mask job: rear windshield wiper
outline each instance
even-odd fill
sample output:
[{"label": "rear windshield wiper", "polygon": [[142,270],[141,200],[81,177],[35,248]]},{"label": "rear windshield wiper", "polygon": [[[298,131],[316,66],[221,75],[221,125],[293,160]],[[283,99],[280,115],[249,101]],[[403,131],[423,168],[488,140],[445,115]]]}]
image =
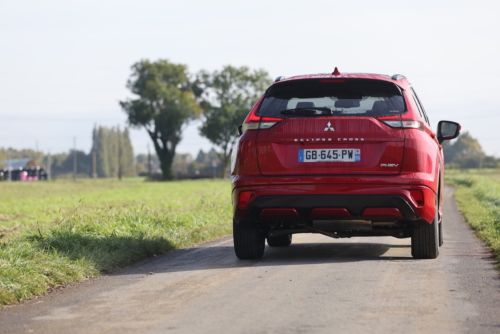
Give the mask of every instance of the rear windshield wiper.
[{"label": "rear windshield wiper", "polygon": [[[309,107],[307,108],[297,108],[284,110],[280,112],[281,114],[286,115],[296,115],[313,116],[332,115],[332,109],[325,107]],[[319,111],[320,113],[317,112]]]}]

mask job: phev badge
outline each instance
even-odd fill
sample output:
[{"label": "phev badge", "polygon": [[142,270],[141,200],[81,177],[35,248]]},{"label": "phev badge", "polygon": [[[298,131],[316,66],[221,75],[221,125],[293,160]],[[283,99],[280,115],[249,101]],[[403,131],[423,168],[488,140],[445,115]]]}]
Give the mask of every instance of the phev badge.
[{"label": "phev badge", "polygon": [[334,131],[336,130],[332,127],[331,128],[331,123],[329,122],[328,121],[327,126],[324,130],[325,131],[329,131],[327,130]]}]

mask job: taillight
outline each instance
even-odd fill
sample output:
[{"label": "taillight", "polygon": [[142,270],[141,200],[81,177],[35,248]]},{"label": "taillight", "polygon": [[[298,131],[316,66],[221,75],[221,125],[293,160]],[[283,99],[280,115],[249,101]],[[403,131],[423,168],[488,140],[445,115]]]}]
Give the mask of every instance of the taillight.
[{"label": "taillight", "polygon": [[252,191],[241,191],[239,195],[238,205],[240,208],[244,208],[248,203],[251,197],[252,193]]},{"label": "taillight", "polygon": [[364,208],[361,214],[361,217],[366,218],[391,218],[396,219],[403,218],[402,214],[398,208],[394,208],[388,207],[389,208],[381,207],[376,207],[372,208]]},{"label": "taillight", "polygon": [[248,130],[266,129],[270,128],[275,125],[279,121],[274,121],[272,122],[269,121],[265,122],[258,122],[244,123],[242,126],[243,133],[244,132]]},{"label": "taillight", "polygon": [[418,206],[422,206],[424,203],[424,197],[422,191],[418,190],[409,190],[411,196],[417,204]]},{"label": "taillight", "polygon": [[421,121],[408,120],[394,119],[396,117],[381,117],[377,119],[379,120],[390,127],[397,128],[412,128],[417,129],[424,130],[424,127]]},{"label": "taillight", "polygon": [[270,128],[282,120],[281,118],[260,117],[258,116],[253,115],[254,117],[258,117],[258,120],[253,120],[249,121],[245,120],[245,123],[242,124],[242,129],[244,133],[248,130],[266,129]]},{"label": "taillight", "polygon": [[268,129],[284,119],[280,118],[264,117],[256,115],[257,109],[264,97],[264,95],[256,104],[251,111],[247,116],[244,121],[242,125],[242,129],[243,133],[249,130]]}]

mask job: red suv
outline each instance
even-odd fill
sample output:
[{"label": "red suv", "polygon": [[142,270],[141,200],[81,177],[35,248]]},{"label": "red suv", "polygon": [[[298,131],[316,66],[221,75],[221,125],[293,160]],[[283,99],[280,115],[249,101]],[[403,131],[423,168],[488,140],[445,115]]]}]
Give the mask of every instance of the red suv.
[{"label": "red suv", "polygon": [[459,123],[441,121],[438,125],[437,134],[433,132],[422,104],[408,80],[403,75],[388,75],[355,73],[341,74],[337,69],[331,74],[302,75],[286,78],[278,77],[249,113],[239,130],[241,135],[234,148],[231,162],[234,248],[238,259],[255,259],[263,257],[266,239],[270,247],[290,246],[293,233],[319,233],[335,238],[362,236],[391,236],[399,238],[411,238],[411,251],[414,258],[437,258],[442,241],[442,195],[444,172],[442,141],[458,137],[460,129]]}]

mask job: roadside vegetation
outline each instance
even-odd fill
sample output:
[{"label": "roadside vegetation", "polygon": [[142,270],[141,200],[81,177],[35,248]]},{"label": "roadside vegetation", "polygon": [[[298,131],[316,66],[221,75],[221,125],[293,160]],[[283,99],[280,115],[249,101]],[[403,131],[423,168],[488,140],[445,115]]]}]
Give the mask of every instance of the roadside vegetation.
[{"label": "roadside vegetation", "polygon": [[227,180],[209,180],[162,182],[145,182],[141,179],[101,180],[42,182],[0,182],[0,305],[10,303],[42,294],[52,287],[107,273],[117,268],[148,257],[153,257],[171,250],[188,246],[229,234],[231,230],[230,186]]},{"label": "roadside vegetation", "polygon": [[496,169],[471,169],[469,170],[447,170],[445,180],[447,184],[456,187],[455,198],[457,200],[459,209],[464,215],[467,221],[474,229],[479,237],[485,240],[487,244],[491,247],[497,258],[500,259],[500,170]]}]

